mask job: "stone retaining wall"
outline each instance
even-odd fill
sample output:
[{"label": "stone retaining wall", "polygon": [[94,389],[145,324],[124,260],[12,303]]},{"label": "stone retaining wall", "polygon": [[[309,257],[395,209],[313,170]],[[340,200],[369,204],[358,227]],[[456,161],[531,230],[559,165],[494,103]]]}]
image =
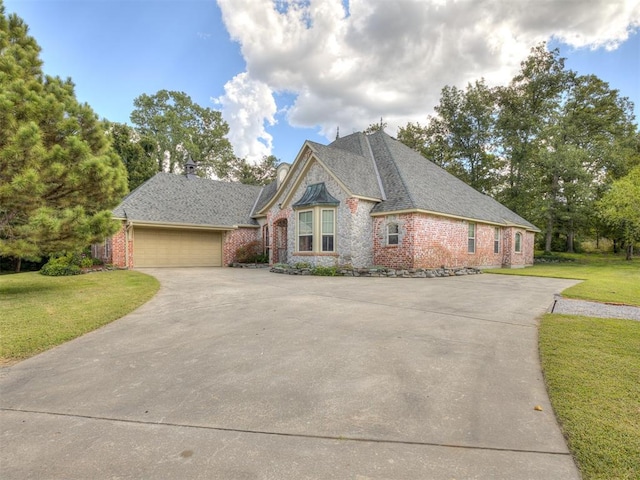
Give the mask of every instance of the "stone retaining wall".
[{"label": "stone retaining wall", "polygon": [[[360,268],[336,267],[335,276],[374,277],[399,278],[431,278],[469,275],[483,273],[480,269],[467,267],[461,268],[416,269],[369,268]],[[293,266],[286,266],[278,265],[272,267],[270,271],[276,273],[294,275],[314,275],[314,267],[302,268],[297,268]],[[322,275],[328,275],[324,272]]]}]

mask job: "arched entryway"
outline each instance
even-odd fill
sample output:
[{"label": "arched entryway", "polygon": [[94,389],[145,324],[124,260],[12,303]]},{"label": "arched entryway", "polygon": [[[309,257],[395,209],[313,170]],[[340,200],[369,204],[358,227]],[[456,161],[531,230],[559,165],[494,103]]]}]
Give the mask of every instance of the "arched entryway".
[{"label": "arched entryway", "polygon": [[273,263],[287,263],[287,234],[288,224],[287,219],[281,219],[273,223],[273,244]]}]

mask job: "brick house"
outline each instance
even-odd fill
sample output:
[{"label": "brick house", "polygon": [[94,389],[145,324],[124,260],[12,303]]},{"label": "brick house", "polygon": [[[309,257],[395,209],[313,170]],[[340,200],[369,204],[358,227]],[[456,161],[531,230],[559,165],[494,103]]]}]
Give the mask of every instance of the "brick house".
[{"label": "brick house", "polygon": [[482,194],[383,132],[368,135],[357,133],[337,139],[327,146],[306,140],[293,163],[278,166],[277,180],[264,188],[199,178],[194,173],[195,164],[187,164],[186,175],[159,173],[130,194],[114,211],[114,216],[123,222],[121,231],[106,242],[110,262],[127,268],[159,266],[223,266],[232,262],[237,248],[253,240],[260,240],[269,254],[270,264],[305,262],[314,265],[384,266],[398,268],[473,267],[521,267],[533,264],[535,226],[491,198]]}]

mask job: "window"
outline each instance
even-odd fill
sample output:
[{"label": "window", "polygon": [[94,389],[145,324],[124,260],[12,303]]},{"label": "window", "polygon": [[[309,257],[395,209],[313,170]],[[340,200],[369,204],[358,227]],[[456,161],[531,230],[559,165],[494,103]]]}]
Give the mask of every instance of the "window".
[{"label": "window", "polygon": [[468,228],[468,253],[475,253],[475,241],[476,227],[475,223],[469,223]]},{"label": "window", "polygon": [[298,213],[298,250],[302,252],[313,251],[313,211],[304,211]]},{"label": "window", "polygon": [[521,233],[516,233],[515,236],[515,252],[517,253],[521,253],[521,247],[522,247],[521,243],[522,237]]},{"label": "window", "polygon": [[264,255],[265,253],[268,257],[269,256],[270,248],[270,242],[269,229],[268,225],[264,225],[263,230],[264,240],[263,238],[264,251]]},{"label": "window", "polygon": [[495,227],[494,232],[494,253],[496,254],[500,253],[500,229],[499,227]]},{"label": "window", "polygon": [[322,247],[322,252],[334,252],[334,234],[335,230],[334,219],[334,210],[322,210],[321,214],[322,216],[321,225]]},{"label": "window", "polygon": [[336,210],[332,209],[317,207],[308,210],[300,211],[296,214],[298,219],[297,226],[297,236],[298,240],[297,247],[297,252],[307,252],[330,253],[335,252],[336,242]]},{"label": "window", "polygon": [[398,224],[393,223],[389,223],[387,227],[387,245],[398,245],[399,243],[399,229]]}]

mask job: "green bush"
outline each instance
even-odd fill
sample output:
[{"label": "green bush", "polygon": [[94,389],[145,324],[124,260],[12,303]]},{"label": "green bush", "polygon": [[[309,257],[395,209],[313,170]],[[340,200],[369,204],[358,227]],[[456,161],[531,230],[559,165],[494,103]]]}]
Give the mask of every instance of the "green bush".
[{"label": "green bush", "polygon": [[329,267],[322,266],[318,266],[314,268],[313,268],[311,273],[313,274],[311,275],[322,276],[336,276],[337,274],[338,268],[334,266],[327,266]]},{"label": "green bush", "polygon": [[307,269],[311,268],[311,265],[309,263],[305,262],[297,262],[294,266],[294,268],[299,269]]},{"label": "green bush", "polygon": [[44,265],[40,271],[41,275],[54,276],[62,276],[77,275],[81,273],[81,269],[79,265],[74,263],[73,255],[65,255],[58,257],[53,257]]},{"label": "green bush", "polygon": [[59,276],[76,275],[82,273],[82,269],[88,269],[97,264],[101,264],[102,262],[91,257],[91,255],[86,251],[82,252],[71,252],[56,256],[51,257],[47,263],[41,268],[40,273],[44,275],[53,276]]}]

